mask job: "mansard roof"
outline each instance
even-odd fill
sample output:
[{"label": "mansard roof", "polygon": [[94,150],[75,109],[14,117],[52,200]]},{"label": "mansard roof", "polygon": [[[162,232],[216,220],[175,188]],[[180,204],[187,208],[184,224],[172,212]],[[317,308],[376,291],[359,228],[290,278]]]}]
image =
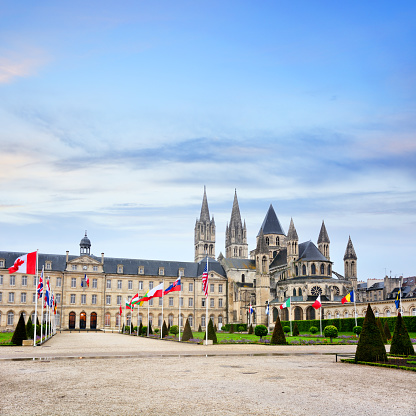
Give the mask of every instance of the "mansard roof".
[{"label": "mansard roof", "polygon": [[351,259],[357,260],[357,258],[351,239],[350,235],[349,238],[346,249],[344,257],[344,260]]},{"label": "mansard roof", "polygon": [[270,206],[267,212],[264,220],[257,236],[261,235],[260,234],[261,229],[265,235],[270,234],[274,234],[285,235],[285,234],[273,208],[272,204],[270,204]]},{"label": "mansard roof", "polygon": [[[123,275],[138,275],[138,270],[139,266],[144,267],[144,275],[159,276],[159,268],[164,267],[164,277],[177,277],[179,273],[179,269],[184,269],[184,277],[198,277],[202,275],[206,262],[206,258],[198,263],[174,261],[119,258],[104,257],[104,266],[103,264],[104,273],[113,274],[117,274],[117,265],[123,265]],[[56,271],[65,271],[66,267],[66,255],[47,254],[39,253],[38,258],[39,269],[48,261],[52,261],[52,266],[51,270]],[[28,253],[20,252],[12,252],[0,251],[0,258],[5,259],[5,269],[12,266],[17,258]],[[209,271],[213,271],[226,278],[226,274],[220,263],[216,260],[209,258]],[[77,256],[71,255],[67,257],[69,262],[84,256]],[[90,258],[101,263],[101,257],[89,255]]]},{"label": "mansard roof", "polygon": [[310,241],[299,244],[299,260],[310,261],[323,261],[328,262],[328,259],[324,256],[323,255],[312,241]]},{"label": "mansard roof", "polygon": [[330,241],[325,225],[323,220],[322,223],[321,227],[320,232],[317,243],[319,244],[322,243],[330,243]]}]

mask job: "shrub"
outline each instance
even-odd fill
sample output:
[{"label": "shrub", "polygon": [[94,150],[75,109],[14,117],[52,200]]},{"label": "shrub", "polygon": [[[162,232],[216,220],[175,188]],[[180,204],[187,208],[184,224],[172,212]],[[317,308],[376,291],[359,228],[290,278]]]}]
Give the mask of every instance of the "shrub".
[{"label": "shrub", "polygon": [[246,329],[247,328],[243,325],[239,325],[238,328],[238,332],[244,332]]},{"label": "shrub", "polygon": [[379,361],[383,362],[387,362],[387,356],[385,346],[383,342],[379,328],[378,328],[374,314],[369,303],[359,339],[357,346],[355,357],[355,361],[375,362]]},{"label": "shrub", "polygon": [[169,330],[169,332],[175,336],[179,333],[179,326],[177,325],[172,325]]},{"label": "shrub", "polygon": [[122,335],[124,333],[125,327],[124,323],[123,323],[121,331]]},{"label": "shrub", "polygon": [[149,321],[148,329],[149,335],[153,334],[152,326],[150,322]]},{"label": "shrub", "polygon": [[331,342],[331,344],[334,337],[335,339],[338,335],[338,330],[335,326],[331,325],[324,327],[324,333],[325,337],[329,337]]},{"label": "shrub", "polygon": [[[218,343],[215,331],[214,332],[214,327],[211,319],[210,318],[208,325],[208,340],[212,340],[214,345]],[[206,339],[206,332],[204,335],[204,339]]]},{"label": "shrub", "polygon": [[284,325],[283,330],[285,333],[286,334],[288,334],[290,331],[290,327],[289,326],[285,326]]},{"label": "shrub", "polygon": [[154,333],[157,334],[161,331],[160,330],[159,328],[155,328]]},{"label": "shrub", "polygon": [[33,339],[33,326],[32,321],[30,315],[27,323],[26,326],[26,332],[27,338]]},{"label": "shrub", "polygon": [[353,332],[357,335],[361,335],[360,334],[362,330],[362,327],[357,325],[358,326],[354,326],[353,328]]},{"label": "shrub", "polygon": [[143,330],[143,326],[141,321],[139,326],[138,333],[139,336],[142,335]]},{"label": "shrub", "polygon": [[147,326],[143,326],[142,324],[140,335],[142,336],[146,336],[147,334]]},{"label": "shrub", "polygon": [[253,334],[253,327],[251,323],[248,331],[248,334]]},{"label": "shrub", "polygon": [[198,332],[202,332],[201,324],[200,325],[199,323]]},{"label": "shrub", "polygon": [[229,333],[234,333],[234,324],[231,324],[230,326]]},{"label": "shrub", "polygon": [[415,355],[414,348],[410,340],[407,330],[406,326],[403,321],[401,314],[399,313],[396,319],[396,323],[391,344],[390,351],[391,354],[400,355],[398,354],[407,355]]},{"label": "shrub", "polygon": [[299,330],[297,324],[297,322],[295,322],[293,328],[293,336],[299,336]]},{"label": "shrub", "polygon": [[382,339],[384,344],[388,343],[387,342],[387,339],[385,335],[384,329],[382,324],[380,318],[377,318],[376,320],[378,328],[379,328]]},{"label": "shrub", "polygon": [[384,326],[383,328],[386,339],[387,340],[391,340],[392,338],[391,332],[390,331],[389,326],[387,321],[384,322]]},{"label": "shrub", "polygon": [[309,332],[313,334],[317,333],[318,332],[318,328],[314,326],[312,326],[309,328]]},{"label": "shrub", "polygon": [[134,333],[134,327],[132,322],[131,321],[130,328],[130,333]]},{"label": "shrub", "polygon": [[188,320],[187,318],[186,321],[183,333],[182,340],[183,341],[188,341],[193,338],[193,336],[192,331]]},{"label": "shrub", "polygon": [[20,346],[22,345],[22,341],[27,339],[26,331],[26,327],[23,315],[23,313],[21,313],[19,320],[11,340],[12,344],[17,345],[15,346]]},{"label": "shrub", "polygon": [[276,345],[286,345],[287,343],[284,332],[283,331],[279,315],[277,315],[277,319],[276,320],[274,330],[271,339],[270,343]]},{"label": "shrub", "polygon": [[262,338],[262,337],[267,335],[268,334],[268,330],[266,326],[264,325],[257,325],[254,331],[255,335],[260,337],[260,341]]},{"label": "shrub", "polygon": [[162,338],[163,338],[169,335],[169,330],[165,322],[165,320],[163,321],[162,330]]}]

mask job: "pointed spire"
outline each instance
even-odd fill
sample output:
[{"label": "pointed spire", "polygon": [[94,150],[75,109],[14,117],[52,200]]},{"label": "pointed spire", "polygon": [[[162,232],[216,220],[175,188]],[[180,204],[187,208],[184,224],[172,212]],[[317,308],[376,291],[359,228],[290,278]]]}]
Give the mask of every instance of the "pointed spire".
[{"label": "pointed spire", "polygon": [[241,225],[241,218],[238,201],[237,196],[236,190],[235,188],[235,193],[232,210],[230,222],[230,228],[234,228],[239,225]]},{"label": "pointed spire", "polygon": [[352,242],[350,235],[349,238],[345,253],[344,258],[344,260],[351,259],[357,260],[357,257]]},{"label": "pointed spire", "polygon": [[268,210],[260,230],[258,235],[260,235],[260,231],[262,230],[264,234],[276,234],[285,235],[285,234],[279,221],[273,208],[272,204],[270,204],[270,206]]},{"label": "pointed spire", "polygon": [[325,225],[323,220],[320,232],[317,243],[319,244],[322,243],[330,243],[330,241]]},{"label": "pointed spire", "polygon": [[258,237],[256,250],[256,254],[262,253],[260,254],[266,253],[266,255],[269,251],[269,248],[267,244],[266,243],[264,235],[262,228]]},{"label": "pointed spire", "polygon": [[206,188],[204,185],[204,192],[203,199],[200,216],[200,221],[203,222],[210,222],[210,218],[208,205],[206,193]]},{"label": "pointed spire", "polygon": [[298,237],[296,229],[294,225],[293,218],[291,218],[290,224],[287,236],[287,239],[288,241],[293,240],[298,240]]}]

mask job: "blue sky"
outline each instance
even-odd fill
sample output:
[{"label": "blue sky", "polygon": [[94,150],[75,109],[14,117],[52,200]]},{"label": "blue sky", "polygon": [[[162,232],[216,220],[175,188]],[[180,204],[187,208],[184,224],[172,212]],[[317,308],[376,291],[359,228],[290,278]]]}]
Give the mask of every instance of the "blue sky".
[{"label": "blue sky", "polygon": [[416,4],[412,1],[331,2],[305,1],[152,2],[134,1],[48,2],[0,2],[0,193],[0,246],[5,250],[78,253],[84,230],[88,230],[94,255],[103,252],[108,256],[193,261],[193,229],[201,207],[203,188],[206,184],[210,212],[215,218],[217,229],[216,255],[224,251],[224,230],[230,218],[235,187],[248,231],[249,249],[255,248],[255,237],[271,202],[286,232],[292,216],[301,241],[316,241],[324,219],[331,241],[331,257],[336,271],[343,273],[343,255],[350,234],[357,253],[359,279],[380,278],[387,274],[411,276],[415,274],[414,262],[416,218],[416,40]]}]

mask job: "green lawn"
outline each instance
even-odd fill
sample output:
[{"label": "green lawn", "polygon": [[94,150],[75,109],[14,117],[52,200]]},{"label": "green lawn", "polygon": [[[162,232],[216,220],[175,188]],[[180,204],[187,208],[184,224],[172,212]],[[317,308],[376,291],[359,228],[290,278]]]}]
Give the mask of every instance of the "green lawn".
[{"label": "green lawn", "polygon": [[13,336],[13,332],[3,332],[5,333],[0,332],[0,344],[8,343],[11,342],[12,336]]}]

